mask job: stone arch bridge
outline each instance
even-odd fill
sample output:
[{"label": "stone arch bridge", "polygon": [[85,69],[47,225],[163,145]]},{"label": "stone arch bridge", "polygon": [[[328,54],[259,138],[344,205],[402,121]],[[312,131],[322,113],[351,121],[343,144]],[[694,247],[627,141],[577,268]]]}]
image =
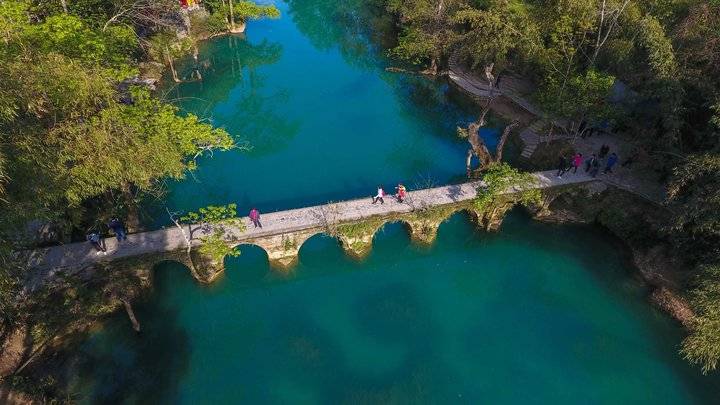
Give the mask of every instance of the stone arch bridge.
[{"label": "stone arch bridge", "polygon": [[[510,190],[492,206],[480,212],[475,208],[473,201],[482,182],[476,181],[461,184],[411,191],[403,204],[388,197],[384,204],[371,204],[369,198],[341,202],[264,214],[262,218],[263,228],[254,228],[248,218],[242,218],[246,228],[226,227],[226,243],[231,246],[256,245],[265,250],[272,266],[285,270],[296,263],[303,243],[313,236],[322,233],[337,237],[346,253],[360,259],[369,253],[375,233],[386,223],[399,222],[405,223],[414,242],[425,244],[433,243],[439,225],[458,211],[468,211],[479,225],[488,230],[497,230],[506,212],[515,205],[517,190]],[[170,260],[178,261],[195,270],[192,274],[201,282],[210,282],[224,269],[223,261],[202,256],[197,249],[203,242],[194,235],[190,255],[185,237],[176,226],[164,229],[128,235],[128,241],[118,244],[114,237],[105,239],[108,255],[97,255],[91,245],[85,242],[69,244],[33,251],[29,260],[36,273],[33,279],[33,285],[61,272],[70,273],[90,268],[132,266],[148,269],[161,261]],[[583,174],[569,175],[559,180],[552,171],[533,173],[538,188],[543,190],[544,204],[539,210],[547,209],[551,201],[570,186],[596,182],[598,180]],[[201,227],[197,224],[185,227],[196,234]]]}]

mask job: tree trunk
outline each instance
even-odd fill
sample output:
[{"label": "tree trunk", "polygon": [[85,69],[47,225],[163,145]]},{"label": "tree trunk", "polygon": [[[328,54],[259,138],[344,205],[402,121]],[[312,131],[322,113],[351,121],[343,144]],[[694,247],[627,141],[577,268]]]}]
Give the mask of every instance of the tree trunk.
[{"label": "tree trunk", "polygon": [[470,124],[467,130],[468,136],[468,140],[472,148],[467,159],[468,178],[471,174],[470,162],[473,155],[477,156],[480,161],[480,166],[481,170],[492,161],[492,157],[483,140],[479,135],[479,130],[486,125],[486,116],[490,109],[491,101],[489,98],[486,104],[481,111],[477,121]]},{"label": "tree trunk", "polygon": [[430,75],[432,76],[436,76],[438,71],[438,59],[436,56],[432,56],[430,66],[425,70],[420,73],[423,74]]},{"label": "tree trunk", "polygon": [[123,304],[130,320],[132,324],[134,330],[138,333],[140,332],[140,325],[136,318],[134,312],[130,303],[127,299],[120,299]]},{"label": "tree trunk", "polygon": [[467,177],[471,177],[472,169],[471,165],[472,165],[473,150],[469,149],[467,153],[466,160],[466,169]]},{"label": "tree trunk", "polygon": [[234,11],[233,4],[234,0],[228,0],[229,6],[229,10],[230,30],[233,31],[235,30],[235,26]]},{"label": "tree trunk", "polygon": [[[189,267],[191,273],[196,280],[200,280],[200,277],[194,262],[192,255],[192,229],[190,229],[190,233],[186,232],[181,224],[175,216],[171,213],[166,206],[166,211],[174,225],[178,228],[186,243],[186,254],[187,254],[190,266]],[[191,226],[189,223],[188,225],[189,229]]]},{"label": "tree trunk", "polygon": [[177,83],[181,82],[181,81],[178,76],[176,69],[175,69],[172,57],[169,54],[169,50],[167,50],[167,54],[166,58],[170,67],[173,80]]},{"label": "tree trunk", "polygon": [[546,136],[545,143],[548,144],[549,144],[554,132],[555,128],[555,122],[553,121],[551,121],[551,127],[549,131]]},{"label": "tree trunk", "polygon": [[492,72],[493,72],[494,67],[494,63],[491,63],[491,64],[485,67],[485,75],[489,85],[490,90],[490,94],[492,94],[493,90],[495,89],[496,83],[496,78]]},{"label": "tree trunk", "polygon": [[66,0],[60,0],[61,5],[64,13],[67,14],[68,12],[67,4]]},{"label": "tree trunk", "polygon": [[477,123],[471,123],[468,128],[468,139],[472,147],[473,154],[478,157],[480,164],[479,170],[483,170],[487,168],[494,160],[487,147],[483,139],[479,135],[479,129],[482,127]]},{"label": "tree trunk", "polygon": [[519,122],[515,121],[509,125],[505,128],[501,137],[497,145],[496,151],[495,162],[501,162],[503,157],[503,153],[505,144],[508,138],[510,133],[513,129],[519,125]]},{"label": "tree trunk", "polygon": [[140,221],[140,214],[138,206],[139,205],[134,203],[134,197],[131,187],[130,183],[123,182],[121,186],[122,198],[124,199],[127,210],[125,221],[127,227],[126,231],[130,232],[132,228],[133,233],[138,230],[141,226]]}]

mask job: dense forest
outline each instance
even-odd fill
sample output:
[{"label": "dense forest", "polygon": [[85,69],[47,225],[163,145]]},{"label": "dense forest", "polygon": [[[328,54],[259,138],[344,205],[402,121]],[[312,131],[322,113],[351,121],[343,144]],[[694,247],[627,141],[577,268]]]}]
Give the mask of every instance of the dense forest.
[{"label": "dense forest", "polygon": [[[176,58],[197,52],[198,42],[244,25],[246,19],[279,16],[276,8],[246,1],[205,0],[202,18],[182,12],[177,0],[0,0],[0,211],[0,336],[26,319],[39,298],[19,294],[26,267],[17,253],[30,246],[84,239],[84,234],[117,215],[137,223],[137,206],[144,197],[163,194],[163,179],[181,178],[196,167],[197,158],[213,150],[226,150],[235,147],[233,136],[191,114],[184,114],[153,91],[146,79],[167,68],[175,81],[200,79],[199,72],[184,77],[174,66]],[[508,71],[530,78],[537,87],[536,101],[547,113],[567,119],[577,133],[588,127],[579,123],[609,122],[643,148],[664,179],[669,194],[665,205],[675,213],[658,229],[672,242],[675,253],[682,256],[691,272],[686,282],[687,295],[696,314],[681,353],[706,371],[714,370],[720,357],[720,0],[374,0],[368,5],[393,18],[398,36],[388,56],[415,65],[429,75],[440,75],[452,59],[458,59],[492,82]],[[613,84],[618,79],[633,91],[633,104],[621,108],[608,102]]]},{"label": "dense forest", "polygon": [[[673,242],[675,254],[684,258],[692,274],[687,280],[688,294],[696,314],[690,336],[683,342],[682,353],[687,359],[702,366],[704,371],[715,369],[720,355],[720,137],[720,2],[688,0],[474,0],[386,0],[383,5],[395,18],[399,28],[396,45],[389,54],[417,65],[429,74],[439,74],[452,58],[457,58],[475,70],[479,76],[493,80],[507,71],[514,71],[532,79],[537,88],[535,100],[549,115],[562,117],[572,124],[610,122],[635,144],[641,146],[666,183],[668,197],[666,204],[674,213],[660,229]],[[633,90],[633,105],[619,107],[610,103],[611,89],[617,79]],[[575,125],[573,129],[578,132],[583,126]]]}]

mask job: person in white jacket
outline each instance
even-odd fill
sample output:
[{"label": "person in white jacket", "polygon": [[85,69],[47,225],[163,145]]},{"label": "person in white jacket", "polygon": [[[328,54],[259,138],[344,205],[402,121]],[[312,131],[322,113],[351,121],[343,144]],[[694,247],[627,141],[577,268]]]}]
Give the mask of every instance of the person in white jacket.
[{"label": "person in white jacket", "polygon": [[383,189],[382,186],[378,186],[377,193],[377,194],[374,198],[373,196],[373,200],[372,204],[375,204],[378,200],[382,203],[380,204],[384,204],[384,200],[383,198],[385,194]]}]

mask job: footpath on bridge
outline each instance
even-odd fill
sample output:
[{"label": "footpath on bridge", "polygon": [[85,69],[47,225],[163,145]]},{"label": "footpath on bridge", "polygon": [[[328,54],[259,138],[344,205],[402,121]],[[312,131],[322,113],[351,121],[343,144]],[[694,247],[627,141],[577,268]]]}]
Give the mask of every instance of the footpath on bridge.
[{"label": "footpath on bridge", "polygon": [[[410,191],[405,203],[399,203],[389,197],[384,204],[371,204],[371,197],[316,206],[262,214],[263,228],[254,228],[248,217],[242,218],[247,228],[243,231],[236,229],[233,232],[239,245],[245,240],[274,236],[328,225],[328,212],[332,213],[332,224],[349,223],[380,216],[411,212],[419,208],[440,206],[470,200],[476,197],[477,188],[483,184],[478,181],[464,183],[414,191]],[[30,260],[31,268],[47,270],[75,267],[82,267],[103,261],[108,261],[156,253],[176,251],[188,247],[180,229],[174,227],[128,235],[128,240],[118,245],[116,238],[108,238],[104,240],[107,250],[107,255],[98,255],[90,244],[86,242],[73,243],[37,250],[32,253]],[[599,180],[589,177],[584,173],[572,174],[568,173],[561,179],[556,177],[554,171],[532,173],[537,180],[537,188],[541,189],[588,182]],[[201,243],[198,239],[194,239],[192,243]]]}]

